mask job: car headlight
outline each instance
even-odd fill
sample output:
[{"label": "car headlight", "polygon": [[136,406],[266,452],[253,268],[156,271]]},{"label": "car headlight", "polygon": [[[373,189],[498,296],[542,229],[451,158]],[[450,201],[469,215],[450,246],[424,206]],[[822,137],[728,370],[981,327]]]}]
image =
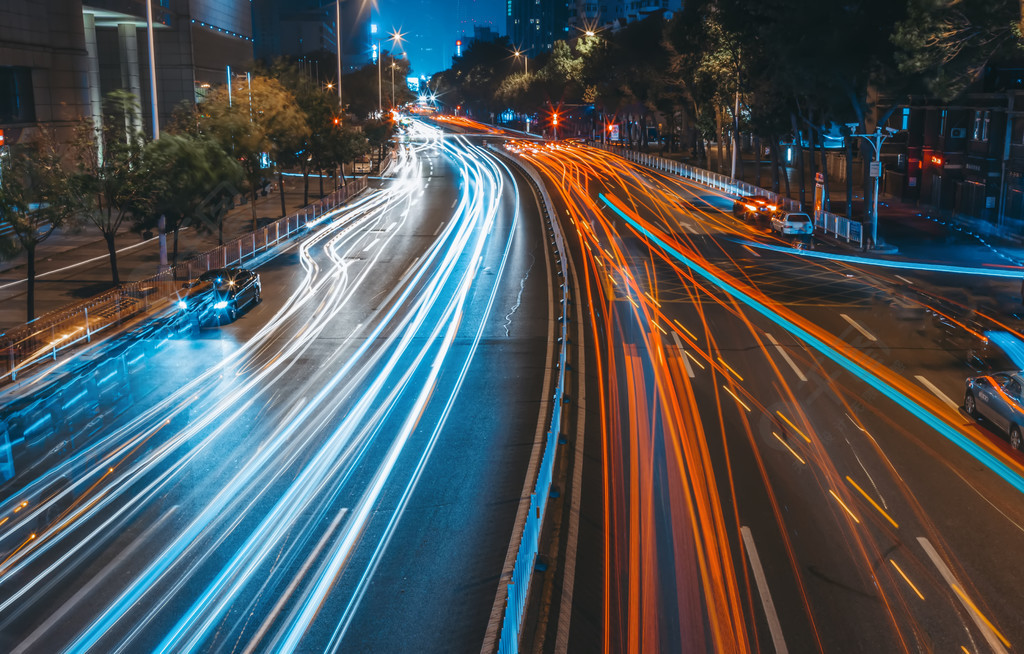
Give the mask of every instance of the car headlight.
[{"label": "car headlight", "polygon": [[220,310],[225,308],[228,306],[228,302],[223,300],[217,302],[213,305],[215,309]]},{"label": "car headlight", "polygon": [[184,300],[179,300],[177,303],[177,307],[181,310],[183,310],[187,309],[187,302]]}]

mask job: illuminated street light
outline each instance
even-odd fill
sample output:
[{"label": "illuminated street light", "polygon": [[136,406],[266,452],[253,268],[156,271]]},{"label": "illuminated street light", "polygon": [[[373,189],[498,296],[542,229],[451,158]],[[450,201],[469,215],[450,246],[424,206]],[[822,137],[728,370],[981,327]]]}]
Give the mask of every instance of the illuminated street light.
[{"label": "illuminated street light", "polygon": [[525,51],[515,50],[514,55],[517,59],[521,56],[524,62],[524,74],[528,76],[528,59]]}]

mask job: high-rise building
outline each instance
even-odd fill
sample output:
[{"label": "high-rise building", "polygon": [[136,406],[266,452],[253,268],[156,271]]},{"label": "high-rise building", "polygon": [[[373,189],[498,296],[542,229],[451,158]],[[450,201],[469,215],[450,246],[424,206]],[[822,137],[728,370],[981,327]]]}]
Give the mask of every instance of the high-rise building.
[{"label": "high-rise building", "polygon": [[682,10],[684,0],[568,0],[568,24],[573,31],[585,31],[603,29],[613,29],[632,22],[643,19],[653,14]]},{"label": "high-rise building", "polygon": [[[370,61],[371,49],[370,26],[370,4],[350,0],[280,0],[252,0],[252,15],[256,58],[268,62],[282,56],[298,59],[315,59],[326,53],[337,56],[337,14],[340,4],[342,63],[344,70],[357,68]],[[320,75],[333,78],[326,70]]]},{"label": "high-rise building", "polygon": [[566,0],[507,0],[507,33],[512,45],[532,57],[550,50],[555,41],[568,38],[568,9]]},{"label": "high-rise building", "polygon": [[[124,89],[140,98],[139,124],[150,131],[153,125],[145,0],[46,0],[4,0],[0,5],[0,88],[12,89],[12,94],[0,93],[0,128],[5,129],[5,141],[12,143],[29,134],[34,124],[44,124],[57,130],[62,138],[69,138],[72,125],[84,115],[100,120],[103,98],[109,91]],[[159,122],[168,121],[175,106],[183,101],[194,102],[210,84],[225,81],[228,66],[242,73],[252,60],[251,14],[248,0],[153,0],[154,42]]]}]

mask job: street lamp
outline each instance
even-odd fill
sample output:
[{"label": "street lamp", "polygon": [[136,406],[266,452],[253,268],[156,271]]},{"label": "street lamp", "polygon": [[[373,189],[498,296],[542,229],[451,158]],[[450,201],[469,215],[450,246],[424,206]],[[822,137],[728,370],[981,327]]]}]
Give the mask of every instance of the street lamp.
[{"label": "street lamp", "polygon": [[336,60],[337,64],[338,94],[339,104],[342,114],[344,113],[344,107],[342,103],[342,40],[341,23],[340,0],[336,0],[336,44],[337,56]]},{"label": "street lamp", "polygon": [[514,55],[517,59],[521,56],[524,62],[524,75],[528,75],[528,59],[525,51],[515,50]]},{"label": "street lamp", "polygon": [[851,136],[863,138],[872,146],[874,153],[874,160],[870,164],[870,176],[874,178],[873,205],[871,220],[871,246],[874,250],[877,246],[878,206],[879,180],[881,173],[881,162],[880,158],[882,145],[886,139],[896,133],[895,129],[878,125],[874,133],[852,133],[858,125],[853,122],[846,125],[851,128]]},{"label": "street lamp", "polygon": [[391,99],[392,109],[396,108],[395,91],[395,81],[394,79],[395,69],[397,65],[392,57],[391,66],[390,64],[391,72],[391,80],[392,92]]}]

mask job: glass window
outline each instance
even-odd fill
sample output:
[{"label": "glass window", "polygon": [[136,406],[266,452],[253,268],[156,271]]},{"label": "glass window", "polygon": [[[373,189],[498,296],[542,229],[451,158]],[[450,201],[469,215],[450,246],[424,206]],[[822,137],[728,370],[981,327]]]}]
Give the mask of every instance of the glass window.
[{"label": "glass window", "polygon": [[939,128],[940,136],[945,136],[945,132],[947,115],[947,110],[943,109],[940,113],[940,124]]},{"label": "glass window", "polygon": [[33,89],[31,75],[31,69],[26,67],[0,66],[0,124],[11,123],[30,123],[36,121]]},{"label": "glass window", "polygon": [[991,115],[991,111],[985,111],[983,117],[981,140],[986,142],[989,137],[989,128]]},{"label": "glass window", "polygon": [[979,110],[974,111],[974,117],[972,135],[972,140],[979,140],[981,137],[982,112]]}]

